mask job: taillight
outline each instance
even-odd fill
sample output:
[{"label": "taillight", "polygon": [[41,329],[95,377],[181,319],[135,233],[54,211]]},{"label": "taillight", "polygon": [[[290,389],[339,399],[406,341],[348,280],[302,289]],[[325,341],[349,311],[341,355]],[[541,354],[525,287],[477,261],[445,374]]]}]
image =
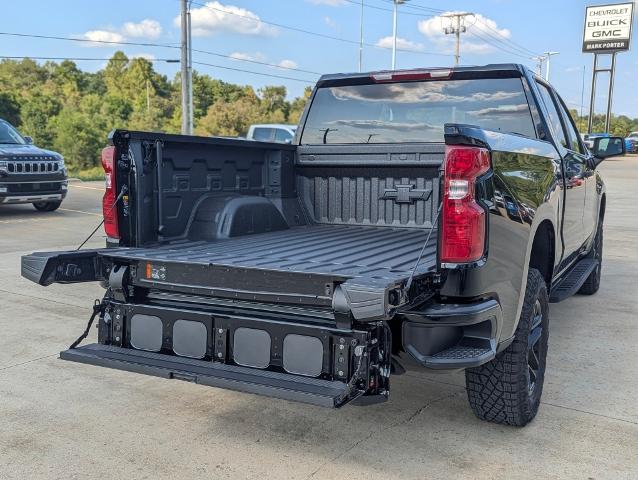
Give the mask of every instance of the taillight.
[{"label": "taillight", "polygon": [[480,260],[484,254],[485,244],[486,214],[484,208],[476,202],[475,187],[476,179],[488,171],[490,167],[490,152],[485,148],[466,146],[446,146],[444,166],[444,182],[441,229],[440,258],[441,263],[466,263]]},{"label": "taillight", "polygon": [[107,237],[118,239],[120,238],[117,214],[117,208],[115,204],[117,198],[116,181],[116,171],[117,163],[115,157],[116,151],[114,146],[109,146],[102,149],[101,161],[105,174],[105,192],[103,198],[103,207],[104,227]]}]

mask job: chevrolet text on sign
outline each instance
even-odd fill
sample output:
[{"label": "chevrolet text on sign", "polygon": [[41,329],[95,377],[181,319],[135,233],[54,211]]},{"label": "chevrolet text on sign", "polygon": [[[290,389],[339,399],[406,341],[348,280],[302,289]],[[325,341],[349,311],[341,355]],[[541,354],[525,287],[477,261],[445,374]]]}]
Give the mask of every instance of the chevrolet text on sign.
[{"label": "chevrolet text on sign", "polygon": [[616,4],[599,6],[591,6],[586,8],[585,24],[583,44],[583,52],[595,52],[599,53],[604,52],[610,53],[616,51],[620,51],[629,50],[633,12],[633,3]]}]

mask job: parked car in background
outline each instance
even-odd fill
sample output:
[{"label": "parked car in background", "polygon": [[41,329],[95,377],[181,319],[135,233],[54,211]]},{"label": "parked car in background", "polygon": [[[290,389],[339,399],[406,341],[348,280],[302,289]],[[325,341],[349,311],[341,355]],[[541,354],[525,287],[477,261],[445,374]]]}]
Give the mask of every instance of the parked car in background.
[{"label": "parked car in background", "polygon": [[632,153],[638,153],[638,131],[634,132],[631,132],[625,139],[625,147],[627,152]]},{"label": "parked car in background", "polygon": [[276,124],[257,124],[255,125],[251,125],[246,138],[250,140],[291,144],[294,139],[297,127],[296,125]]},{"label": "parked car in background", "polygon": [[24,137],[9,123],[0,118],[0,204],[17,204],[32,203],[37,210],[48,212],[56,210],[61,204],[67,193],[67,174],[63,157],[58,153],[33,146],[31,137]]},{"label": "parked car in background", "polygon": [[608,137],[611,135],[609,133],[605,133],[599,132],[601,133],[594,133],[584,134],[582,137],[584,142],[587,147],[587,148],[592,149],[593,147],[595,137],[596,138],[603,138]]}]

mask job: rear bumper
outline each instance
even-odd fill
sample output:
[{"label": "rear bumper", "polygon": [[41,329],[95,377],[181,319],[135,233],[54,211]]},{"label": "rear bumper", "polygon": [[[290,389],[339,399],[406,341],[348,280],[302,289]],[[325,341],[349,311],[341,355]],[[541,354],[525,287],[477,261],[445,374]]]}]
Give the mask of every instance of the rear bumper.
[{"label": "rear bumper", "polygon": [[479,366],[493,359],[497,351],[497,343],[502,323],[502,311],[499,303],[492,298],[471,303],[461,304],[434,304],[424,309],[399,312],[402,318],[402,336],[403,348],[422,366],[431,369],[459,369]]}]

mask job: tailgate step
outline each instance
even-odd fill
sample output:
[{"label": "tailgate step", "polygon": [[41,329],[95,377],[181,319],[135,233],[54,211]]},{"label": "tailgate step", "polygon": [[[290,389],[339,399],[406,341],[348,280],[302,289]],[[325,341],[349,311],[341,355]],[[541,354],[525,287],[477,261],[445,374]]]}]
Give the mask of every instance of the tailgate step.
[{"label": "tailgate step", "polygon": [[64,351],[59,354],[61,359],[165,378],[189,381],[194,383],[307,403],[327,407],[338,408],[349,401],[348,389],[345,383],[235,366],[219,363],[185,358],[99,344],[91,344],[78,348]]},{"label": "tailgate step", "polygon": [[578,291],[591,273],[598,266],[598,260],[587,258],[578,262],[565,277],[552,287],[550,294],[550,303],[557,303],[570,297]]}]

